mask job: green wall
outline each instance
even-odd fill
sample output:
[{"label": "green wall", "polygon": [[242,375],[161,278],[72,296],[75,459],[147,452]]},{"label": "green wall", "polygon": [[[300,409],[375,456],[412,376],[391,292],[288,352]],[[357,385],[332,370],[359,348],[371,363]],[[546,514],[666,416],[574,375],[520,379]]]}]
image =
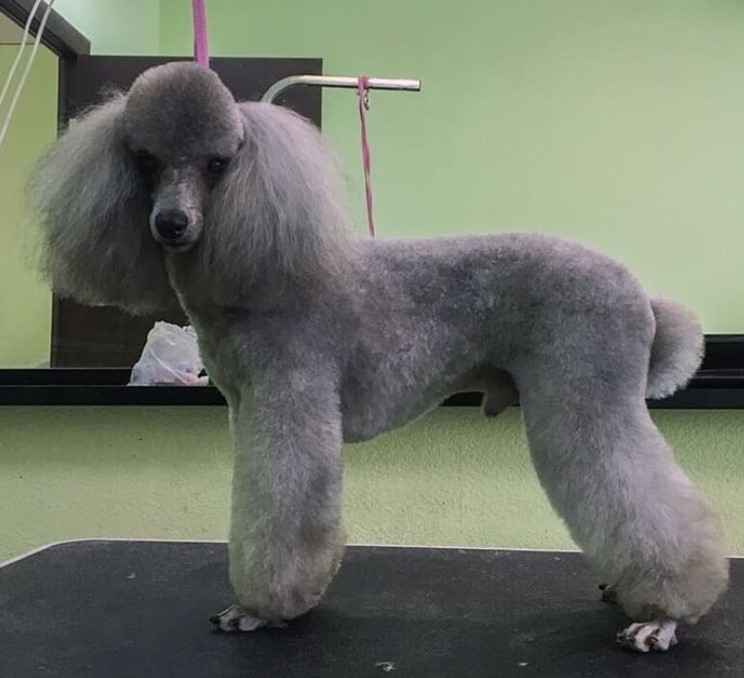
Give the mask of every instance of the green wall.
[{"label": "green wall", "polygon": [[[740,170],[744,9],[740,2],[691,0],[571,0],[330,3],[209,0],[208,8],[213,55],[323,56],[329,73],[422,77],[425,90],[419,94],[373,93],[370,123],[379,226],[383,235],[538,229],[579,237],[627,260],[652,289],[682,298],[703,316],[708,331],[741,331],[744,305],[739,304],[742,200],[737,186]],[[46,542],[82,537],[225,538],[231,457],[224,408],[0,408],[0,559]],[[452,544],[491,546],[571,547],[565,531],[546,503],[530,466],[516,409],[488,422],[476,409],[442,409],[408,428],[345,451],[345,501],[350,540],[358,542]],[[741,412],[655,412],[654,417],[684,465],[723,514],[732,552],[744,553],[744,453],[744,417]],[[58,0],[64,14],[80,21],[98,53],[142,53],[187,54],[192,49],[188,0],[142,3]],[[3,331],[23,325],[37,295],[8,235],[16,189],[3,193],[0,233],[0,273],[15,266],[2,286]],[[324,129],[340,151],[363,224],[355,100],[350,92],[324,93]],[[46,91],[27,91],[28,113],[17,116],[10,145],[0,151],[3,192],[9,175],[19,187],[24,159],[37,140],[33,115],[53,122],[51,79]],[[0,354],[3,361],[22,360],[27,343],[46,355],[48,312],[39,305],[24,340],[13,339],[14,353]],[[149,32],[157,20],[157,39]]]},{"label": "green wall", "polygon": [[[0,408],[0,560],[50,541],[89,537],[223,539],[227,536],[231,458],[224,408]],[[573,547],[564,529],[543,496],[530,464],[517,410],[511,409],[495,420],[488,420],[475,408],[445,408],[408,427],[365,444],[348,446],[345,451],[345,513],[350,542],[560,548]],[[681,462],[723,515],[731,551],[744,553],[744,494],[741,490],[744,476],[741,413],[658,412],[653,416],[676,450]]]},{"label": "green wall", "polygon": [[[744,332],[744,273],[740,253],[744,248],[744,192],[739,188],[744,171],[744,75],[744,4],[738,1],[680,0],[386,0],[354,2],[292,0],[252,2],[221,0],[208,3],[212,54],[242,56],[323,56],[327,74],[421,77],[425,86],[421,94],[373,93],[369,122],[379,229],[382,235],[539,230],[579,238],[625,260],[652,291],[682,299],[699,313],[708,332]],[[361,223],[362,191],[355,98],[348,90],[324,93],[324,129],[340,150],[348,170]],[[189,3],[184,0],[161,1],[161,53],[188,54],[191,50]]]},{"label": "green wall", "polygon": [[96,54],[121,55],[151,55],[159,53],[160,8],[158,0],[57,0],[54,9],[91,41],[91,53]]}]

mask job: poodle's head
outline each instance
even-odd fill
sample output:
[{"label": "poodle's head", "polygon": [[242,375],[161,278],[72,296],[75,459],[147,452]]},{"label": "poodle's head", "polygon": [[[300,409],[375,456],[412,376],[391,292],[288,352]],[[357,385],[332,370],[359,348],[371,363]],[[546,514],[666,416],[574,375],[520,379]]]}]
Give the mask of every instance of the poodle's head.
[{"label": "poodle's head", "polygon": [[239,108],[232,95],[214,72],[191,62],[174,62],[150,69],[138,77],[127,96],[123,116],[126,141],[141,179],[151,197],[152,207],[149,217],[149,227],[153,238],[164,247],[177,252],[189,250],[199,239],[204,225],[203,213],[210,194],[245,141],[245,129]]},{"label": "poodle's head", "polygon": [[119,94],[75,119],[40,163],[29,187],[42,225],[42,267],[56,292],[84,303],[116,305],[137,313],[167,309],[175,303],[174,283],[184,297],[173,272],[189,269],[177,279],[199,287],[201,296],[219,305],[243,305],[270,288],[288,294],[335,275],[347,266],[352,248],[348,235],[344,193],[335,162],[312,124],[286,109],[261,103],[238,103],[214,72],[189,62],[175,62],[149,69],[140,75],[127,94]]}]

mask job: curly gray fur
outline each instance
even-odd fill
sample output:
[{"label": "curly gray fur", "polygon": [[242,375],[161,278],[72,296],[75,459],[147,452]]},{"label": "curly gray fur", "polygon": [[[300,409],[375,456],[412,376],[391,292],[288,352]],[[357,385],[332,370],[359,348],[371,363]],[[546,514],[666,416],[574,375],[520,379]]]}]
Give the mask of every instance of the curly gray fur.
[{"label": "curly gray fur", "polygon": [[539,235],[370,240],[350,235],[336,164],[314,127],[291,112],[269,105],[235,102],[214,73],[187,63],[160,66],[143,74],[129,92],[86,114],[62,137],[42,163],[33,186],[44,240],[44,268],[54,289],[86,303],[110,303],[138,312],[167,306],[175,293],[197,330],[204,362],[229,404],[236,449],[229,571],[239,603],[216,620],[224,630],[247,629],[295,617],[316,605],[339,565],[344,545],[340,502],[342,443],[370,438],[420,416],[454,391],[473,388],[487,392],[486,414],[495,414],[520,395],[531,452],[541,483],[574,537],[634,620],[695,620],[710,608],[726,586],[727,572],[719,521],[682,471],[647,413],[645,395],[666,395],[685,383],[700,363],[702,332],[689,312],[669,302],[651,300],[625,266],[578,244]]},{"label": "curly gray fur", "polygon": [[176,301],[168,281],[161,249],[141,226],[146,221],[151,206],[127,149],[122,123],[126,98],[118,96],[87,113],[82,121],[73,122],[59,140],[40,161],[30,183],[29,197],[44,226],[40,266],[57,293],[90,305],[117,305],[131,311],[143,312],[172,307]]},{"label": "curly gray fur", "polygon": [[343,188],[334,157],[326,152],[317,129],[289,110],[263,103],[245,103],[240,106],[246,137],[245,145],[232,161],[228,173],[213,192],[206,219],[220,227],[207,230],[199,251],[198,271],[211,271],[207,285],[219,302],[234,297],[236,303],[271,286],[284,286],[288,282],[302,286],[311,286],[331,276],[337,276],[347,269],[353,252]]}]

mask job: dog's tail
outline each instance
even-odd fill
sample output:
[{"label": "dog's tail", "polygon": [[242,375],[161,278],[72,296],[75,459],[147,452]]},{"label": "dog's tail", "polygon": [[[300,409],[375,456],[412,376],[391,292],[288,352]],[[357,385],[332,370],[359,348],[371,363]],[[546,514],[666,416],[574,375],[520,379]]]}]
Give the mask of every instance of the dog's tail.
[{"label": "dog's tail", "polygon": [[665,299],[656,298],[650,300],[656,323],[655,335],[652,346],[646,391],[646,398],[657,399],[668,396],[686,385],[701,364],[704,348],[704,337],[701,325],[693,313],[679,303]]}]

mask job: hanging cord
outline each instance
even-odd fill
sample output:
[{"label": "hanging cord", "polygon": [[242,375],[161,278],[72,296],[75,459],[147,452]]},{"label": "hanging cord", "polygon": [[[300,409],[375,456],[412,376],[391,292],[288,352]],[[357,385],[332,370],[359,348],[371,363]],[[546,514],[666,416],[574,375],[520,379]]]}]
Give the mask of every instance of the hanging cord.
[{"label": "hanging cord", "polygon": [[365,192],[369,234],[373,237],[375,236],[375,230],[373,214],[373,198],[371,176],[371,156],[368,143],[366,124],[366,113],[369,109],[369,99],[368,76],[359,76],[358,81],[359,113],[360,117],[361,143],[362,162],[365,181]]},{"label": "hanging cord", "polygon": [[205,4],[204,0],[192,0],[192,4],[194,31],[194,58],[197,63],[205,68],[209,68],[208,36]]},{"label": "hanging cord", "polygon": [[[49,0],[39,25],[31,53],[28,58],[24,69],[8,108],[0,133],[0,145],[1,147],[7,132],[12,117],[21,95],[37,53],[47,21],[53,7],[55,0]],[[19,47],[19,52],[9,74],[8,79],[3,88],[2,95],[0,95],[0,104],[5,96],[9,86],[10,80],[23,52],[28,34],[30,30],[30,26],[40,2],[37,0],[33,7],[24,29],[23,41]]]}]

